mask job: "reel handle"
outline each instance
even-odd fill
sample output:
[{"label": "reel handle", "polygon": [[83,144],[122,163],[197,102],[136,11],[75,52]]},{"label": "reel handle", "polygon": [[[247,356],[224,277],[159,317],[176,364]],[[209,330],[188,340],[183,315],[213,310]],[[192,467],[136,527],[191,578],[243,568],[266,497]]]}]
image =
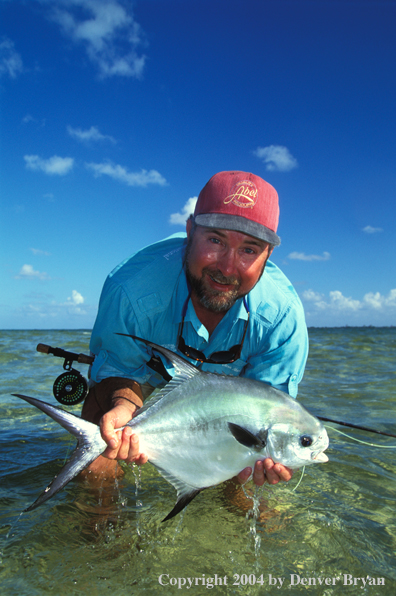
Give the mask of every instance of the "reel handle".
[{"label": "reel handle", "polygon": [[76,361],[80,363],[87,364],[92,364],[94,360],[94,357],[80,353],[80,354],[69,352],[59,348],[53,348],[45,344],[38,343],[36,350],[41,353],[50,354],[59,357],[64,358],[69,361]]}]

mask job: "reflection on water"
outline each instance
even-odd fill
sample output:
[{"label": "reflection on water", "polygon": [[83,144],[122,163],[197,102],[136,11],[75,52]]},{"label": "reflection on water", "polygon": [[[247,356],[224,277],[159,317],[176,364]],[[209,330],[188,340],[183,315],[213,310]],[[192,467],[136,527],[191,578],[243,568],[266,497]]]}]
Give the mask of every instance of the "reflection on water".
[{"label": "reflection on water", "polygon": [[[89,489],[84,482],[71,482],[62,492],[40,508],[19,517],[20,512],[34,500],[60,468],[74,444],[69,435],[39,411],[9,395],[17,390],[53,403],[52,382],[62,371],[62,360],[34,352],[38,342],[86,353],[90,334],[82,331],[1,332],[0,361],[2,372],[0,380],[1,451],[2,457],[0,492],[0,579],[4,594],[58,594],[61,588],[67,594],[119,594],[184,593],[205,594],[212,584],[218,594],[313,594],[366,594],[393,596],[396,586],[396,476],[395,451],[358,444],[329,430],[329,463],[308,467],[296,493],[292,490],[301,475],[297,472],[291,484],[262,489],[256,520],[251,516],[252,499],[228,483],[202,492],[183,513],[170,522],[160,523],[175,503],[175,490],[149,465],[143,466],[136,490],[136,470],[126,467],[125,477],[116,484]],[[310,329],[311,351],[299,398],[314,413],[396,433],[395,396],[396,329]],[[396,440],[351,429],[348,433],[361,440],[388,446],[396,444]],[[386,585],[368,585],[382,578]],[[85,375],[87,367],[77,366]]]}]

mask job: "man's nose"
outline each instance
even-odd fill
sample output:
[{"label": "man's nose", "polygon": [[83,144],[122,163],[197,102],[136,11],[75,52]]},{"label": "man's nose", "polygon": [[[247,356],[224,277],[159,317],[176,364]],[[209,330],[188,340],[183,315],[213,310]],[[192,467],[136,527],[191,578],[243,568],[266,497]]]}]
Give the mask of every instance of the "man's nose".
[{"label": "man's nose", "polygon": [[237,269],[236,254],[234,250],[230,249],[226,249],[226,250],[222,252],[221,256],[219,257],[217,265],[222,274],[227,277],[232,276],[237,274]]}]

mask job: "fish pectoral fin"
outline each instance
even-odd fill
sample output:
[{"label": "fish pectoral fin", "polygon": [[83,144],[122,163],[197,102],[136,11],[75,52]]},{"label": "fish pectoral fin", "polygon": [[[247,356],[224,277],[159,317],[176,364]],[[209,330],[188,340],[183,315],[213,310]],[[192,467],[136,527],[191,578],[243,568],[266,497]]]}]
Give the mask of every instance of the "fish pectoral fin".
[{"label": "fish pectoral fin", "polygon": [[167,521],[175,516],[185,508],[201,491],[200,489],[195,489],[191,491],[183,494],[179,496],[176,503],[174,507],[166,517],[161,521],[163,522]]},{"label": "fish pectoral fin", "polygon": [[266,433],[263,434],[263,437],[257,436],[245,428],[241,427],[241,426],[231,422],[228,423],[230,431],[236,440],[240,443],[248,448],[253,448],[259,450],[266,446]]}]

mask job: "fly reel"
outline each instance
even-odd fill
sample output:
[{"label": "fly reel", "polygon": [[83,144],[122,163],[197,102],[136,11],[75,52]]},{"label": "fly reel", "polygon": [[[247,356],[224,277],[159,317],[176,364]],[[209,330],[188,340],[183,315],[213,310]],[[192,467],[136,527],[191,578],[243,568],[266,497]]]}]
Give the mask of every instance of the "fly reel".
[{"label": "fly reel", "polygon": [[44,344],[37,344],[37,351],[42,353],[51,354],[65,359],[63,366],[65,372],[58,376],[53,385],[53,392],[55,399],[63,405],[72,406],[82,402],[88,394],[88,382],[79,371],[72,368],[73,360],[80,363],[92,365],[94,357],[83,354],[78,354],[49,346]]},{"label": "fly reel", "polygon": [[82,402],[85,398],[88,392],[88,384],[86,380],[80,372],[74,369],[71,369],[58,376],[53,385],[53,393],[57,401],[63,405],[72,406]]}]

